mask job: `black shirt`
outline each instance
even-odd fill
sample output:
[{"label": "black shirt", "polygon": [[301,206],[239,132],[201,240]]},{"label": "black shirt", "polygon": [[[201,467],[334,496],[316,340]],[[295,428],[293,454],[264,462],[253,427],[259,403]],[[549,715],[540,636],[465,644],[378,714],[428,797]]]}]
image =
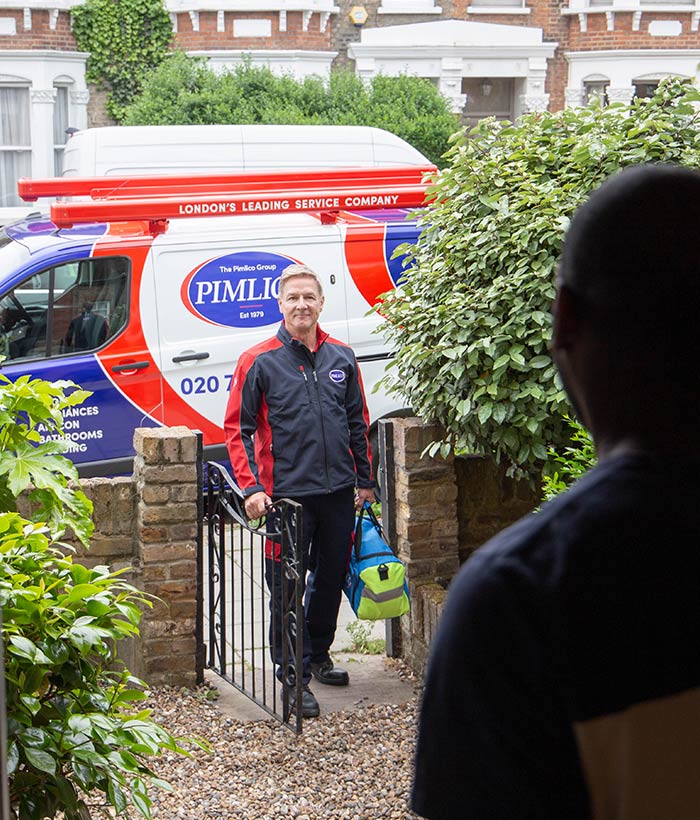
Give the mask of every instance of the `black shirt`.
[{"label": "black shirt", "polygon": [[431,652],[421,713],[413,795],[413,810],[432,820],[579,820],[590,816],[588,795],[572,726],[647,700],[683,691],[700,685],[700,464],[674,463],[637,455],[613,458],[596,467],[571,490],[497,536],[467,561],[452,584]]}]

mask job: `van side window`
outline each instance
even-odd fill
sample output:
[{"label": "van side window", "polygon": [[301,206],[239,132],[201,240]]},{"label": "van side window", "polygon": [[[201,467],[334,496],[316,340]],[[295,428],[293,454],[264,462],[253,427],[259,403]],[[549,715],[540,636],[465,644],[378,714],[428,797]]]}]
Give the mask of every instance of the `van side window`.
[{"label": "van side window", "polygon": [[47,269],[31,276],[0,299],[0,354],[10,360],[45,358],[61,354],[94,350],[102,346],[122,329],[126,323],[130,263],[128,259],[119,257],[78,260]]}]

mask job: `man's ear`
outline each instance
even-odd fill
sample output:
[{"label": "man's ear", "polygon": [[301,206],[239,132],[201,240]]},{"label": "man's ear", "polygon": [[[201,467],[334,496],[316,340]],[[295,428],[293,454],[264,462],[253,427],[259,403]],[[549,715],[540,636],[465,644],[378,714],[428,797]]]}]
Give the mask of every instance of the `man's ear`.
[{"label": "man's ear", "polygon": [[566,285],[560,285],[553,306],[553,322],[552,349],[566,351],[571,349],[579,337],[580,331],[580,321],[578,313],[576,297]]}]

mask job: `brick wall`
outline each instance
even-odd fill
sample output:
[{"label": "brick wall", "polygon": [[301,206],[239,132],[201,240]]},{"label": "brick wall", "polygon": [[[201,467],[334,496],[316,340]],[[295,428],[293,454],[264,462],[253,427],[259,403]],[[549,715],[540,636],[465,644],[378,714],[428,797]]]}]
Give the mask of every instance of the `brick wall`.
[{"label": "brick wall", "polygon": [[[303,30],[303,12],[288,12],[286,16],[286,31],[280,31],[280,17],[278,12],[240,13],[225,12],[223,30],[219,32],[217,12],[203,12],[198,15],[198,31],[194,30],[193,22],[189,14],[181,13],[177,15],[177,31],[174,36],[174,47],[187,50],[281,49],[329,50],[331,39],[331,26],[327,25],[325,31],[320,31],[320,16],[317,12],[311,16],[307,31]],[[252,20],[271,20],[271,37],[233,37],[233,20]]]},{"label": "brick wall", "polygon": [[25,50],[39,50],[76,51],[77,47],[70,27],[70,13],[66,11],[59,11],[53,30],[50,25],[51,10],[30,8],[31,12],[31,28],[25,29],[24,7],[18,4],[18,9],[3,9],[2,18],[15,18],[16,33],[12,35],[0,35],[0,49]]},{"label": "brick wall", "polygon": [[392,534],[393,546],[406,566],[411,602],[411,612],[400,619],[400,653],[418,674],[423,674],[430,646],[447,594],[449,583],[463,563],[473,551],[498,532],[532,510],[537,504],[538,494],[527,483],[507,478],[504,470],[489,459],[481,457],[455,458],[432,458],[422,453],[430,443],[440,437],[439,428],[425,425],[418,419],[392,419],[387,422],[393,457],[393,480],[387,480],[387,507],[395,510],[395,523],[384,528]]},{"label": "brick wall", "polygon": [[456,458],[454,462],[455,475],[458,491],[457,507],[459,560],[461,565],[479,547],[506,526],[532,511],[539,504],[540,494],[525,481],[516,481],[506,475],[506,467],[495,464],[493,460],[478,456]]},{"label": "brick wall", "polygon": [[120,655],[131,671],[151,685],[193,686],[201,677],[202,669],[198,666],[196,638],[197,596],[197,554],[198,440],[196,434],[184,427],[136,429],[134,439],[136,455],[133,476],[113,479],[87,479],[82,482],[83,489],[94,505],[95,532],[88,552],[76,543],[77,559],[87,565],[108,564],[113,570],[126,568],[125,578],[139,588],[157,597],[152,609],[146,609],[140,628],[140,640],[122,644]]},{"label": "brick wall", "polygon": [[[217,11],[202,11],[197,16],[197,31],[189,14],[179,12],[172,46],[188,50],[268,50],[337,51],[334,66],[354,69],[355,65],[347,56],[348,45],[360,39],[362,29],[354,26],[348,15],[353,5],[363,5],[368,13],[365,29],[451,19],[503,25],[517,25],[542,28],[545,42],[556,42],[558,46],[553,59],[549,61],[545,89],[550,96],[549,110],[558,110],[564,106],[569,72],[564,52],[609,51],[628,49],[678,50],[697,49],[700,44],[700,35],[692,29],[692,7],[686,12],[644,9],[638,20],[631,11],[616,11],[611,31],[605,14],[586,13],[586,31],[582,31],[577,15],[562,15],[561,10],[567,6],[562,0],[534,0],[528,4],[531,11],[529,15],[469,14],[469,0],[445,0],[439,3],[442,14],[378,14],[382,0],[358,3],[353,0],[340,0],[338,13],[330,16],[323,31],[319,30],[321,17],[317,11],[311,17],[307,30],[303,30],[303,14],[292,10],[286,14],[286,30],[280,30],[279,12],[224,12],[223,31],[219,31]],[[75,51],[76,45],[70,27],[69,11],[59,11],[52,29],[50,24],[52,11],[44,9],[31,9],[31,28],[25,28],[24,7],[5,9],[1,16],[15,19],[16,35],[0,35],[0,49]],[[233,37],[233,20],[263,19],[271,21],[270,37]],[[112,124],[105,114],[103,95],[92,87],[88,118],[90,127]],[[649,22],[681,20],[683,32],[678,36],[652,36],[648,30]]]},{"label": "brick wall", "polygon": [[[613,30],[608,30],[606,14],[588,14],[586,32],[581,32],[578,19],[572,18],[568,48],[578,51],[617,49],[697,49],[700,44],[700,36],[697,31],[691,31],[692,17],[690,13],[669,13],[645,11],[640,18],[638,31],[633,29],[633,12],[615,12]],[[647,30],[650,21],[677,20],[682,23],[682,34],[673,37],[651,36]]]},{"label": "brick wall", "polygon": [[89,96],[87,111],[88,123],[88,127],[100,127],[116,125],[116,121],[112,120],[106,113],[105,104],[107,92],[94,84],[88,84]]}]

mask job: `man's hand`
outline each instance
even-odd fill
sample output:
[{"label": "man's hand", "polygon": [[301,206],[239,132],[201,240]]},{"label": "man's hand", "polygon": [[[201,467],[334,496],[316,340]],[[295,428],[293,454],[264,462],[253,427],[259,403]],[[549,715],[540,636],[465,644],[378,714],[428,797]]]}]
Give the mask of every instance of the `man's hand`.
[{"label": "man's hand", "polygon": [[358,488],[356,492],[356,497],[355,506],[357,510],[361,509],[366,501],[372,504],[375,500],[374,491],[370,488]]},{"label": "man's hand", "polygon": [[255,520],[261,518],[266,512],[268,507],[272,505],[272,500],[265,492],[261,491],[253,494],[245,499],[244,504],[246,514],[250,520]]}]

